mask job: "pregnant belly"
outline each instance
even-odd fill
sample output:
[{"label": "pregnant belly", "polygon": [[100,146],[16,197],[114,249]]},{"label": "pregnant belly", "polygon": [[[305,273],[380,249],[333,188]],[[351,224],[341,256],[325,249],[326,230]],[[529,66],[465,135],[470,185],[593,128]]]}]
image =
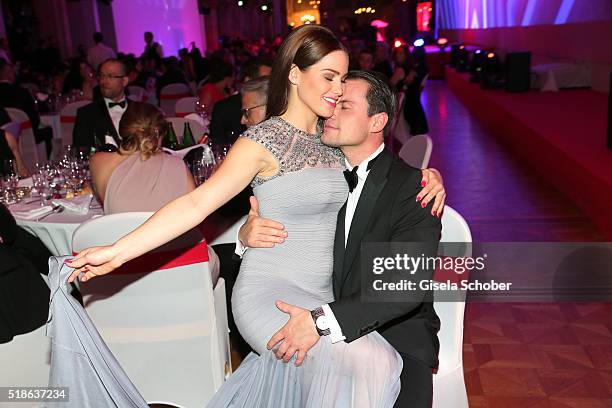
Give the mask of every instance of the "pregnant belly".
[{"label": "pregnant belly", "polygon": [[232,294],[232,310],[238,329],[247,342],[260,354],[266,351],[266,344],[270,337],[285,324],[289,316],[279,310],[274,303],[278,300],[310,310],[333,300],[332,279],[332,263],[331,254],[321,254],[314,256],[308,256],[302,247],[299,251],[289,245],[282,244],[283,252],[276,248],[264,249],[248,249]]}]

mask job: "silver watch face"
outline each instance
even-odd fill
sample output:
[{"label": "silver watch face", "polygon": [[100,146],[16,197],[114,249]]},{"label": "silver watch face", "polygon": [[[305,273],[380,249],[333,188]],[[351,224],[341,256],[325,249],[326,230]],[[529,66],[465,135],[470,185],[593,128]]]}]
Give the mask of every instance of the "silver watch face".
[{"label": "silver watch face", "polygon": [[326,316],[319,316],[316,320],[316,325],[319,330],[323,331],[329,329],[329,324]]}]

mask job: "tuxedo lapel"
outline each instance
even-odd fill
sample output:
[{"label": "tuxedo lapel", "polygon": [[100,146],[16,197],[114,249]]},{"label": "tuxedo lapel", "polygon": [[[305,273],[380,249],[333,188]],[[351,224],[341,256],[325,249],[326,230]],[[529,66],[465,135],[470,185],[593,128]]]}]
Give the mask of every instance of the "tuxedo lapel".
[{"label": "tuxedo lapel", "polygon": [[379,197],[387,182],[387,176],[393,159],[390,153],[385,149],[374,165],[367,178],[355,210],[350,229],[344,259],[342,265],[342,277],[339,287],[344,283],[351,268],[357,254],[361,247],[361,242],[369,224],[370,219]]},{"label": "tuxedo lapel", "polygon": [[[106,126],[111,132],[111,134],[118,146],[120,145],[120,139],[117,131],[114,125],[107,107],[104,98],[100,98],[98,101],[98,106],[101,114],[101,118],[106,122]],[[104,136],[106,135],[98,135],[103,144],[105,143]],[[129,102],[128,105],[129,108]]]},{"label": "tuxedo lapel", "polygon": [[345,225],[346,207],[347,203],[345,201],[338,214],[335,237],[334,246],[333,282],[334,296],[337,300],[340,296],[340,290],[343,273],[343,262],[345,254]]}]

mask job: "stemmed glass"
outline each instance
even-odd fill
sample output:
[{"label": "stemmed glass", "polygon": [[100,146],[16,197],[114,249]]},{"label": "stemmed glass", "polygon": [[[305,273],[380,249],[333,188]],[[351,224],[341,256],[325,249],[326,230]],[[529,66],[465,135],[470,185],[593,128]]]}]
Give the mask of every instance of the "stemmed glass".
[{"label": "stemmed glass", "polygon": [[0,181],[2,185],[1,189],[2,197],[3,202],[8,205],[16,203],[18,200],[16,193],[17,184],[19,179],[17,171],[16,163],[13,159],[9,159],[3,161],[2,165]]}]

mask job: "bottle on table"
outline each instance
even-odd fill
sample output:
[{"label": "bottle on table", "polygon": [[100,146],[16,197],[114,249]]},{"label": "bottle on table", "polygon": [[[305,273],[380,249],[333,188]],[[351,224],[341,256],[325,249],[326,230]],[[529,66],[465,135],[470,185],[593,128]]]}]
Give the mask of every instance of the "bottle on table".
[{"label": "bottle on table", "polygon": [[185,121],[183,133],[182,146],[182,148],[185,148],[190,147],[196,145],[195,140],[188,121]]},{"label": "bottle on table", "polygon": [[162,146],[168,148],[172,150],[179,150],[180,148],[175,131],[174,131],[172,123],[169,123],[168,130],[162,142]]}]

